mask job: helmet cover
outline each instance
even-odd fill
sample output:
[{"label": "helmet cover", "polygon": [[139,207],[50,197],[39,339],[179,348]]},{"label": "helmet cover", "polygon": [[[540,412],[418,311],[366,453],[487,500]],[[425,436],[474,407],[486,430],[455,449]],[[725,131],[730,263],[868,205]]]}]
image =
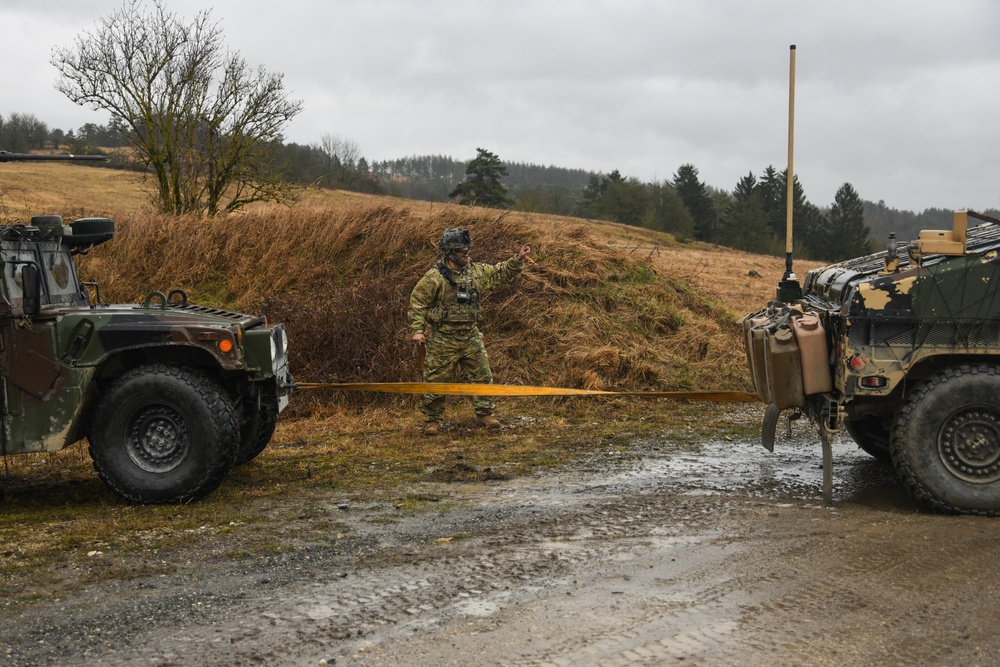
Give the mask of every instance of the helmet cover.
[{"label": "helmet cover", "polygon": [[442,253],[446,254],[450,251],[462,248],[471,248],[472,242],[469,230],[465,228],[450,228],[446,229],[438,243],[438,247]]}]

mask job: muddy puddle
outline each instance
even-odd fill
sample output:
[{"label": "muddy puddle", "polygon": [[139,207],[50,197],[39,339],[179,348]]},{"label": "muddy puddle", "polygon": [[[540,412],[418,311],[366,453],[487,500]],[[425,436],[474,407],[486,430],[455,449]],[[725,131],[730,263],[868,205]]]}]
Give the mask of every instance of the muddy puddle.
[{"label": "muddy puddle", "polygon": [[[546,477],[521,479],[505,484],[502,493],[512,498],[548,506],[571,502],[573,494],[651,494],[669,492],[689,496],[718,496],[733,495],[777,501],[809,501],[822,503],[822,452],[820,442],[810,434],[800,434],[777,444],[773,453],[766,450],[756,441],[706,441],[678,452],[670,452],[654,442],[634,443],[634,458],[623,462],[601,461],[591,473],[577,472],[575,476],[563,477],[554,486]],[[889,463],[876,460],[861,450],[849,438],[837,437],[833,443],[833,503],[875,505],[885,510],[898,509],[915,512],[917,504],[907,493]]]}]

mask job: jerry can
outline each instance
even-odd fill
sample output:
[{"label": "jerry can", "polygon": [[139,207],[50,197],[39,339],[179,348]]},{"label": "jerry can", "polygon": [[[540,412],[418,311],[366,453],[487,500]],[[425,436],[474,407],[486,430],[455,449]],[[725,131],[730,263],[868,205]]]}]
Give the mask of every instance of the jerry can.
[{"label": "jerry can", "polygon": [[770,392],[768,386],[768,382],[766,366],[766,344],[765,340],[768,334],[767,324],[769,320],[764,317],[748,331],[748,346],[749,366],[754,387],[758,395],[765,404],[770,403]]},{"label": "jerry can", "polygon": [[802,382],[804,394],[809,395],[831,391],[833,387],[833,382],[829,359],[829,351],[826,333],[818,313],[808,312],[801,316],[793,319],[791,323],[800,354],[802,370]]},{"label": "jerry can", "polygon": [[779,410],[792,407],[803,407],[805,403],[805,395],[803,390],[801,356],[793,331],[790,327],[782,326],[769,335],[765,337],[767,383],[771,393],[770,400]]}]

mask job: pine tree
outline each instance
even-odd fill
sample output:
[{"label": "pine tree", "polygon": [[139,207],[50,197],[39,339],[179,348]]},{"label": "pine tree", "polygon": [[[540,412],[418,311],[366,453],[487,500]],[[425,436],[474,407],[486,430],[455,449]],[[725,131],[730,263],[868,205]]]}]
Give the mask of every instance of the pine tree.
[{"label": "pine tree", "polygon": [[[793,238],[795,255],[816,259],[825,258],[828,254],[829,235],[828,222],[821,211],[806,199],[803,187],[796,175],[793,179]],[[784,247],[787,230],[787,169],[779,172],[769,165],[759,183],[762,194],[765,215],[775,235]]]},{"label": "pine tree", "polygon": [[704,183],[698,179],[698,171],[692,164],[683,164],[674,176],[673,184],[692,217],[694,224],[694,235],[697,240],[712,241],[716,240],[717,230],[717,215],[711,198]]},{"label": "pine tree", "polygon": [[864,204],[856,191],[850,183],[844,183],[836,193],[834,203],[829,213],[830,249],[830,260],[840,260],[869,254],[871,250],[870,228],[864,222]]},{"label": "pine tree", "polygon": [[690,214],[673,185],[667,182],[656,182],[650,187],[652,203],[652,228],[671,233],[679,240],[688,240],[694,237],[694,223]]},{"label": "pine tree", "polygon": [[500,181],[507,176],[507,169],[496,155],[484,148],[477,148],[477,157],[470,162],[466,170],[466,178],[457,184],[453,190],[448,194],[448,198],[457,198],[459,204],[505,209],[510,207],[513,202],[508,196],[506,187]]},{"label": "pine tree", "polygon": [[733,192],[732,202],[722,216],[720,222],[720,242],[728,246],[755,253],[766,253],[772,251],[775,243],[764,205],[764,192],[751,172],[740,180]]}]

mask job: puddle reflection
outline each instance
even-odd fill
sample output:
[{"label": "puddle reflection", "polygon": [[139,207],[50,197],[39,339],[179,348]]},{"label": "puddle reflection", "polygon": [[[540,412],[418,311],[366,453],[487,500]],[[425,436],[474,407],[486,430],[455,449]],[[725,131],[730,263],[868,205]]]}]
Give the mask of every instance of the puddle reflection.
[{"label": "puddle reflection", "polygon": [[[654,457],[646,456],[635,467],[595,479],[585,487],[591,491],[599,487],[613,487],[620,490],[650,491],[681,488],[690,495],[704,495],[736,493],[756,497],[769,497],[777,499],[814,500],[821,498],[823,475],[820,442],[803,438],[777,443],[774,454],[751,441],[708,441],[687,452]],[[833,443],[834,501],[902,508],[916,507],[889,463],[878,461],[862,451],[850,439],[838,438]]]}]

